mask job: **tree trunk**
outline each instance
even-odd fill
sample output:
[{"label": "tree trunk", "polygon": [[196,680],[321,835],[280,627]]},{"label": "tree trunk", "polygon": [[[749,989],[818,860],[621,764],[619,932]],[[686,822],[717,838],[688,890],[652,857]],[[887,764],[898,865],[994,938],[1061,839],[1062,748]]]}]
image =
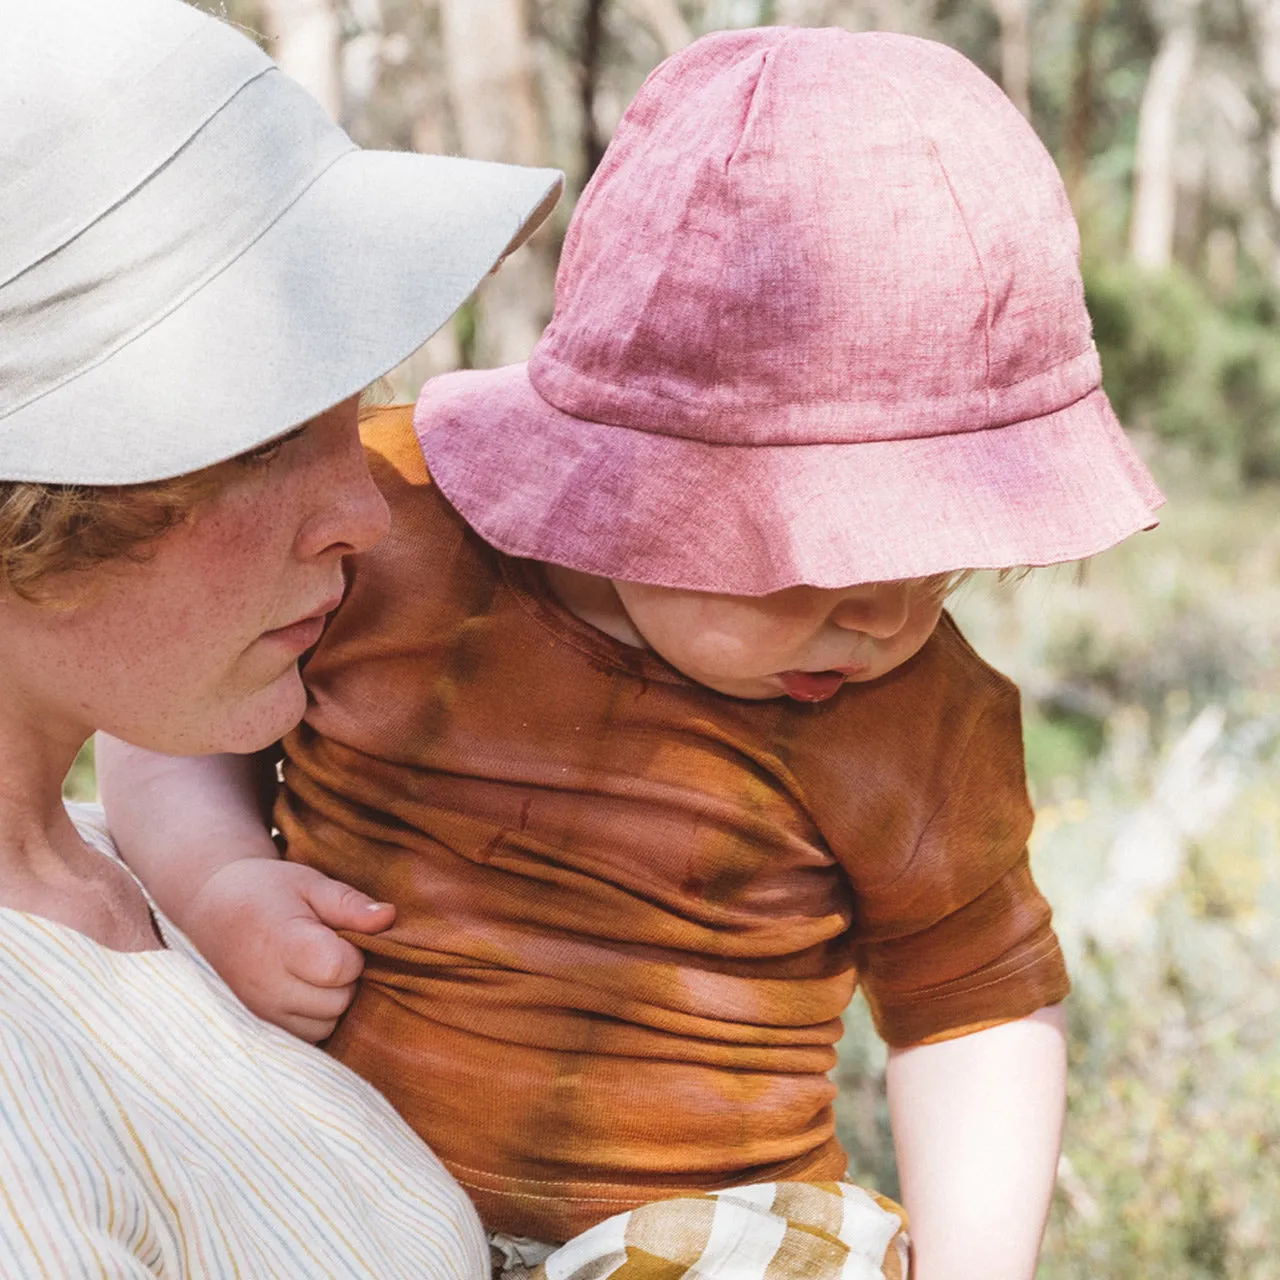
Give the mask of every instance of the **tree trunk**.
[{"label": "tree trunk", "polygon": [[1139,266],[1161,270],[1172,262],[1177,194],[1175,165],[1179,109],[1191,76],[1197,44],[1194,7],[1163,33],[1149,73],[1140,108],[1135,161],[1135,179],[1130,237],[1130,255]]},{"label": "tree trunk", "polygon": [[[1259,71],[1268,96],[1267,125],[1267,149],[1268,185],[1273,223],[1280,222],[1280,0],[1248,0],[1245,6],[1250,22]],[[1280,284],[1280,254],[1273,261],[1273,276]]]},{"label": "tree trunk", "polygon": [[[448,98],[463,153],[473,158],[524,164],[540,164],[544,155],[543,122],[534,77],[534,65],[524,0],[440,0],[440,12]],[[551,274],[549,262],[534,248],[521,249],[477,293],[474,362],[481,365],[517,363],[528,356],[551,309]]]},{"label": "tree trunk", "polygon": [[1000,33],[1001,79],[1005,92],[1026,118],[1030,118],[1030,42],[1028,0],[992,0],[992,7],[999,21]]},{"label": "tree trunk", "polygon": [[683,16],[675,0],[623,0],[624,6],[636,20],[644,24],[654,35],[665,57],[672,55],[692,42],[694,34]]},{"label": "tree trunk", "polygon": [[581,146],[583,161],[583,185],[590,179],[601,159],[605,145],[596,116],[596,95],[598,86],[604,31],[604,15],[608,0],[585,0],[580,28],[579,57],[579,98],[581,114]]},{"label": "tree trunk", "polygon": [[1065,186],[1079,217],[1086,199],[1085,186],[1095,118],[1094,103],[1095,79],[1094,75],[1096,36],[1103,12],[1104,0],[1083,0],[1077,24],[1071,94],[1065,144],[1064,167]]},{"label": "tree trunk", "polygon": [[282,70],[301,84],[318,99],[335,121],[342,117],[343,109],[340,66],[341,30],[337,12],[331,0],[260,0],[260,7],[269,38],[270,51]]},{"label": "tree trunk", "polygon": [[381,0],[345,0],[346,22],[339,57],[339,68],[341,81],[342,123],[362,145],[378,145],[361,137],[363,117],[374,95],[382,70],[382,51],[386,35]]},{"label": "tree trunk", "polygon": [[440,10],[448,92],[463,151],[468,157],[526,164],[538,163],[543,149],[525,0],[441,0]]}]

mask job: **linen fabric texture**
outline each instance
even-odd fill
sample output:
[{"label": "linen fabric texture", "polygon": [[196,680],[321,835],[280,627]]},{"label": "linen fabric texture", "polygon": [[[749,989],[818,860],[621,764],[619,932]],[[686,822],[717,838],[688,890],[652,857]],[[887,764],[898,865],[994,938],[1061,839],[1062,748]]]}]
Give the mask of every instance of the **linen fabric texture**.
[{"label": "linen fabric texture", "polygon": [[558,1242],[643,1202],[739,1183],[840,1178],[847,1162],[834,1136],[831,1081],[841,1015],[861,982],[882,1035],[895,1046],[1033,1011],[1063,998],[1069,986],[1047,906],[1031,879],[1025,848],[1032,818],[1025,785],[1017,689],[976,657],[948,617],[913,660],[873,684],[849,685],[825,704],[733,700],[691,682],[650,653],[617,642],[576,619],[550,597],[537,567],[489,548],[430,483],[405,408],[381,411],[364,425],[375,476],[391,507],[393,536],[353,562],[348,595],[304,671],[311,698],[303,724],[285,740],[284,788],[275,813],[289,856],[398,906],[393,929],[359,941],[368,957],[360,989],[327,1047],[381,1089],[471,1194],[488,1229]]},{"label": "linen fabric texture", "polygon": [[157,480],[199,469],[259,445],[359,392],[428,339],[494,266],[546,216],[561,191],[559,172],[435,156],[360,150],[315,101],[239,31],[178,0],[0,0],[0,464],[2,480],[115,485]]},{"label": "linen fabric texture", "polygon": [[434,480],[473,527],[500,550],[620,580],[755,596],[800,583],[834,588],[964,569],[1040,565],[1089,556],[1150,525],[1162,496],[1120,430],[1104,394],[1078,267],[1079,237],[1058,172],[1028,123],[990,80],[958,53],[934,42],[885,33],[771,28],[709,35],[658,67],[634,99],[574,213],[557,274],[555,315],[526,365],[450,375],[427,387],[422,414],[437,427],[422,442]]},{"label": "linen fabric texture", "polygon": [[[150,903],[165,949],[120,953],[49,919],[10,909],[0,911],[0,1270],[6,1280],[108,1276],[115,1280],[201,1280],[237,1276],[266,1280],[337,1277],[347,1280],[481,1280],[490,1274],[490,1254],[475,1211],[454,1180],[373,1088],[320,1051],[250,1014],[181,933]],[[115,857],[100,809],[72,805],[72,817],[85,839],[106,856]]]},{"label": "linen fabric texture", "polygon": [[497,1280],[711,1280],[907,1280],[909,1244],[904,1211],[893,1202],[846,1183],[785,1182],[753,1185],[652,1203],[605,1220],[557,1250],[536,1267],[509,1265],[496,1272]]}]

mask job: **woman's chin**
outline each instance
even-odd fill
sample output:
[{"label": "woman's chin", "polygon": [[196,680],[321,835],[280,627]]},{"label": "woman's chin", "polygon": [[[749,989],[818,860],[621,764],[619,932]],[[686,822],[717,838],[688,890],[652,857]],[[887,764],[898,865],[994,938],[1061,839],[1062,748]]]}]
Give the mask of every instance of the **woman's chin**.
[{"label": "woman's chin", "polygon": [[298,724],[306,710],[307,696],[297,668],[293,667],[264,688],[237,705],[226,709],[215,724],[209,725],[210,737],[217,740],[212,744],[199,750],[188,750],[184,754],[209,754],[217,752],[244,754],[264,749],[280,739]]}]

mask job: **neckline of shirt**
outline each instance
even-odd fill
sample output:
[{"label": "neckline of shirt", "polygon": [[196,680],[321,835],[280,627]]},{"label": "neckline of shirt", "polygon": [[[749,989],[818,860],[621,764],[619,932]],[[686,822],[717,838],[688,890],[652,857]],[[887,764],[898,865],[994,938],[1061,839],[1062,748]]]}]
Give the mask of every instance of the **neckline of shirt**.
[{"label": "neckline of shirt", "polygon": [[559,639],[573,646],[593,660],[636,679],[657,681],[690,689],[704,689],[664,660],[651,649],[632,646],[602,631],[576,616],[556,598],[547,581],[544,569],[539,561],[509,556],[495,549],[494,553],[503,581],[534,620]]},{"label": "neckline of shirt", "polygon": [[65,807],[83,840],[96,854],[120,866],[135,883],[148,908],[156,935],[162,945],[138,950],[123,950],[108,946],[73,926],[39,913],[0,905],[0,917],[57,937],[94,954],[108,957],[114,963],[132,964],[147,963],[151,957],[165,957],[164,964],[173,963],[168,957],[191,958],[190,945],[172,923],[165,917],[144,885],[115,849],[97,805],[66,801]]}]

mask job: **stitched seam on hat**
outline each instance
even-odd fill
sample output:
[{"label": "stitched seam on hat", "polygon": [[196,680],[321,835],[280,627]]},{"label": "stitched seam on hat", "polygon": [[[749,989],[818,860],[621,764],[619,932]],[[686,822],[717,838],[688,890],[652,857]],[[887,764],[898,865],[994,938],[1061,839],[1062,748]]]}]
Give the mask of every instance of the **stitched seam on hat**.
[{"label": "stitched seam on hat", "polygon": [[[212,265],[166,307],[96,358],[78,367],[61,379],[12,407],[0,416],[1,422],[104,364],[165,320],[216,279],[255,245],[310,189],[336,162],[360,149],[352,142],[349,147],[335,155],[316,172],[284,207],[276,212],[241,246]],[[165,163],[172,163],[174,157]]]},{"label": "stitched seam on hat", "polygon": [[[534,383],[534,388],[538,395],[559,413],[583,422],[696,443],[709,448],[766,448],[811,447],[819,444],[837,446],[841,443],[823,440],[745,442],[737,441],[695,441],[677,433],[630,425],[601,416],[589,416],[566,409]],[[613,391],[629,389],[622,384],[583,374],[551,352],[538,351],[538,362],[556,366],[557,370],[593,387]],[[1006,422],[989,421],[981,427],[967,428],[969,432],[1001,429],[1059,413],[1084,400],[1100,388],[1100,381],[1055,409],[1028,417],[1018,417]],[[991,391],[1008,391],[1047,376],[1091,353],[1092,346],[1015,382],[983,387],[990,407]],[[895,435],[858,443],[880,443],[947,437],[956,434],[953,426],[915,435]],[[698,405],[699,397],[684,397],[656,389],[646,389],[643,394],[684,406]],[[805,402],[814,407],[834,406],[840,408],[878,402],[870,400],[827,399]],[[790,400],[757,402],[741,410],[743,416],[761,410],[784,408],[794,402]],[[922,397],[925,404],[949,397]]]},{"label": "stitched seam on hat", "polygon": [[[731,237],[741,222],[742,201],[738,186],[730,180],[730,173],[752,120],[756,101],[763,80],[770,67],[774,52],[780,46],[776,44],[765,48],[761,56],[759,68],[743,113],[736,140],[724,163],[722,180],[733,197],[734,216],[727,220]],[[723,375],[723,364],[729,347],[725,340],[726,313],[724,308],[718,308],[716,318],[715,366],[713,385],[715,389],[710,399],[713,406],[721,407],[728,381]],[[720,297],[726,296],[725,280],[730,271],[729,254],[721,253],[717,292]]]},{"label": "stitched seam on hat", "polygon": [[987,418],[989,426],[992,411],[991,362],[990,343],[991,319],[991,293],[984,262],[979,251],[967,218],[946,167],[943,163],[934,138],[927,132],[895,83],[888,80],[878,70],[873,72],[883,85],[898,98],[904,111],[914,123],[921,137],[926,141],[946,184],[974,255],[974,259],[983,283],[984,295],[984,387],[987,403]]},{"label": "stitched seam on hat", "polygon": [[[575,381],[588,383],[591,387],[611,391],[632,390],[631,385],[585,375],[553,353],[540,349],[537,354],[538,363],[554,365],[558,370],[572,375]],[[1026,377],[1012,382],[995,384],[983,388],[989,399],[991,391],[1008,391],[1034,381],[1078,360],[1094,351],[1096,345],[1091,342],[1090,346]],[[682,405],[697,405],[702,398],[696,396],[684,397],[667,391],[645,388],[644,395]],[[625,424],[611,423],[600,417],[586,417],[562,407],[538,387],[534,389],[560,412],[584,421],[620,426]],[[754,410],[786,407],[793,402],[789,400],[756,401],[750,408]],[[850,401],[846,399],[829,399],[805,402],[817,406],[873,403],[871,400]],[[1057,412],[1082,399],[1096,389],[1099,383],[1060,408],[1049,412]],[[926,403],[947,397],[921,397]],[[992,423],[991,426],[1010,425],[1006,423]],[[934,434],[951,434],[945,431]],[[1034,416],[1050,416],[1046,413]]]},{"label": "stitched seam on hat", "polygon": [[165,168],[197,137],[201,130],[233,100],[243,89],[277,67],[270,65],[259,69],[251,76],[229,88],[227,95],[213,104],[194,130],[117,198],[103,207],[85,215],[85,219],[44,253],[0,281],[0,287],[7,286],[66,248],[104,217],[117,209]]}]

